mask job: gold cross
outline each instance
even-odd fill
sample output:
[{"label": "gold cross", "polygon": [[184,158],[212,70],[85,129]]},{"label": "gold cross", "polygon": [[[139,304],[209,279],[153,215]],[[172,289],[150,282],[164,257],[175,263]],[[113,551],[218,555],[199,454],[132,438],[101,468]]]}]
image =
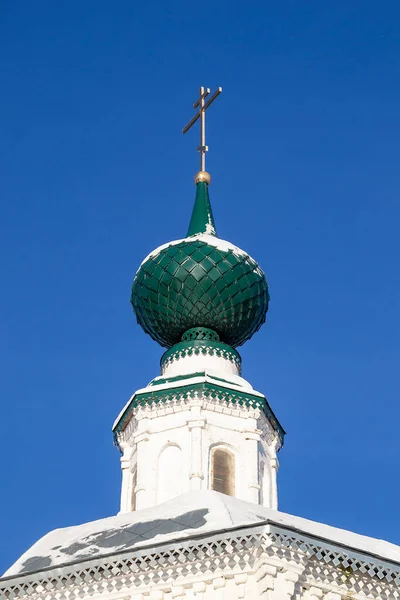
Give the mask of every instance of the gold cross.
[{"label": "gold cross", "polygon": [[222,92],[222,87],[219,87],[205,103],[206,97],[211,93],[209,88],[200,87],[200,93],[199,98],[193,105],[194,108],[198,108],[198,112],[194,116],[183,129],[182,132],[184,134],[191,128],[198,119],[200,119],[200,145],[196,148],[200,153],[200,171],[205,171],[205,158],[208,147],[205,142],[205,112],[213,102]]}]

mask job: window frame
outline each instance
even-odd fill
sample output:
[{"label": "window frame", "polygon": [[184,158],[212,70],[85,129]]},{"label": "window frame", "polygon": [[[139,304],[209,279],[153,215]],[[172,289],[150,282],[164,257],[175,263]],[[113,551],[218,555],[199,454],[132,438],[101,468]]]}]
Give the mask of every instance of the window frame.
[{"label": "window frame", "polygon": [[[225,445],[220,445],[220,444],[210,448],[209,482],[209,489],[215,491],[234,497],[236,489],[236,453],[230,448]],[[218,486],[218,490],[215,485],[216,479],[223,480],[221,474],[218,478],[218,473],[216,473],[216,467],[215,456],[218,452],[222,452],[228,459],[228,475],[225,479],[222,485]],[[217,466],[217,470],[222,468]]]}]

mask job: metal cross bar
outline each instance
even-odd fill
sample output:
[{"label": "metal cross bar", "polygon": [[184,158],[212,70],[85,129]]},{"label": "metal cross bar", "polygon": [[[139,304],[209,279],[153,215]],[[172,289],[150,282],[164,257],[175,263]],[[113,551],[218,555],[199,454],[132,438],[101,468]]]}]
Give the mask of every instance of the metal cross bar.
[{"label": "metal cross bar", "polygon": [[205,112],[214,101],[222,92],[222,87],[219,87],[205,103],[205,100],[210,93],[210,89],[208,88],[200,87],[199,98],[194,102],[193,107],[198,109],[197,113],[194,116],[181,131],[184,135],[194,124],[200,118],[200,145],[196,148],[200,153],[200,170],[205,172],[205,156],[208,149],[205,142]]},{"label": "metal cross bar", "polygon": [[[197,108],[200,104],[201,100],[207,97],[210,92],[210,88],[206,88],[203,93],[201,93],[201,95],[199,99],[193,104],[193,108]],[[205,89],[201,87],[200,91],[201,92],[201,89]]]}]

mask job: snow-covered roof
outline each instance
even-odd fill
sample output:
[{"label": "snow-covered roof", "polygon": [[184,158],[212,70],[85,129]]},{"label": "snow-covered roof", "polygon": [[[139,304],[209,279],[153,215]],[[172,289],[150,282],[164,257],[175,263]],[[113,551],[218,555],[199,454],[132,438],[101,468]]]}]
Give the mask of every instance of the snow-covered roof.
[{"label": "snow-covered roof", "polygon": [[361,552],[374,555],[384,560],[400,563],[400,546],[273,510],[212,491],[195,491],[150,508],[103,519],[76,526],[51,531],[37,542],[10,567],[4,576],[13,576],[114,554],[143,547],[150,547],[169,542],[177,542],[196,537],[254,525],[272,525],[279,526]]}]

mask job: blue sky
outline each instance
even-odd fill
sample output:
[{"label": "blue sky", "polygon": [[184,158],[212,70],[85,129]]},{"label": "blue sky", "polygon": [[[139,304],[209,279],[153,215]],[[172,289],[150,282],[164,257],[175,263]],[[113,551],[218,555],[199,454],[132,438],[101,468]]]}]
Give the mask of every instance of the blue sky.
[{"label": "blue sky", "polygon": [[4,0],[0,4],[0,142],[1,192],[0,247],[2,282],[0,301],[1,420],[0,572],[46,531],[117,513],[119,500],[119,456],[112,444],[111,423],[132,392],[157,375],[161,349],[137,327],[129,303],[130,286],[138,264],[153,247],[186,233],[195,192],[192,178],[198,167],[197,132],[181,135],[199,86],[224,86],[223,94],[208,112],[208,168],[214,178],[210,191],[219,236],[238,244],[258,260],[266,273],[272,297],[266,325],[241,349],[245,377],[264,393],[287,431],[279,476],[280,510],[400,543],[398,512],[400,453],[399,421],[400,301],[399,241],[400,39],[400,5],[394,1],[217,1],[204,5],[180,1],[104,1],[36,2]]}]

